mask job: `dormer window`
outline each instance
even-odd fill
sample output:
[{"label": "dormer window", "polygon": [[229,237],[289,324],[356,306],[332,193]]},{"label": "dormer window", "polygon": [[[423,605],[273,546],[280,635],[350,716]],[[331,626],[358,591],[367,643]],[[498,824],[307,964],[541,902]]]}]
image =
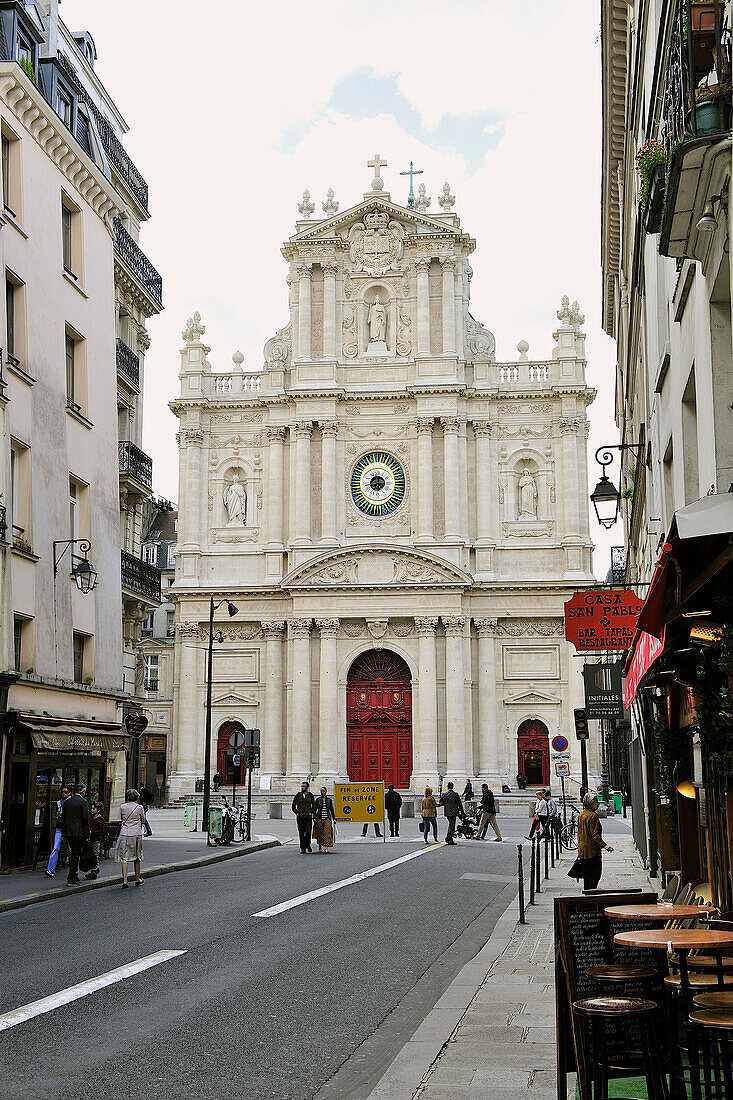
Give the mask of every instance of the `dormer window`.
[{"label": "dormer window", "polygon": [[20,62],[26,62],[33,68],[33,49],[29,42],[19,33],[17,41],[17,60]]},{"label": "dormer window", "polygon": [[64,88],[57,86],[54,107],[54,109],[66,126],[70,129],[72,128],[73,112],[73,101]]}]

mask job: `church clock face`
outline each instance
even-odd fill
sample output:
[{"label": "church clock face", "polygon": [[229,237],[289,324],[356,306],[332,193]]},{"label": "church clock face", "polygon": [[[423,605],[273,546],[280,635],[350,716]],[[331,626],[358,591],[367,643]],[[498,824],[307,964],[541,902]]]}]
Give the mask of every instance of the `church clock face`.
[{"label": "church clock face", "polygon": [[354,502],[359,510],[372,517],[383,517],[396,510],[403,501],[405,493],[405,474],[399,461],[391,454],[381,451],[372,451],[362,456],[356,463],[352,472],[350,486]]}]

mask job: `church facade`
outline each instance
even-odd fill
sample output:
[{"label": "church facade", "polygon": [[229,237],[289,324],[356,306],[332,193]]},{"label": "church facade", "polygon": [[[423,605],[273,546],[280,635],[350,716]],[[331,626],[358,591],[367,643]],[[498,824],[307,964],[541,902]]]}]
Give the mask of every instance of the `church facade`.
[{"label": "church facade", "polygon": [[466,776],[497,782],[524,772],[530,784],[550,783],[551,740],[561,733],[571,742],[571,774],[578,779],[572,709],[583,705],[581,668],[564,639],[563,604],[577,588],[592,584],[586,455],[587,407],[596,395],[586,384],[583,316],[563,298],[550,358],[531,361],[521,341],[518,361],[498,363],[493,334],[474,318],[470,306],[472,239],[462,228],[447,184],[433,214],[423,187],[415,205],[400,206],[385,192],[377,156],[371,188],[360,203],[340,213],[330,191],[319,219],[306,191],[294,233],[281,250],[288,266],[289,319],[265,345],[263,370],[245,374],[239,352],[227,373],[211,367],[200,316],[188,320],[181,354],[180,395],[171,406],[179,418],[180,484],[175,583],[175,675],[170,775],[171,797],[190,792],[203,773],[209,601],[232,600],[239,610],[235,618],[217,610],[212,681],[212,760],[230,783],[229,734],[241,728],[261,729],[261,773],[272,791],[285,791],[308,775],[319,781],[380,779],[416,791],[444,776],[462,783]]}]

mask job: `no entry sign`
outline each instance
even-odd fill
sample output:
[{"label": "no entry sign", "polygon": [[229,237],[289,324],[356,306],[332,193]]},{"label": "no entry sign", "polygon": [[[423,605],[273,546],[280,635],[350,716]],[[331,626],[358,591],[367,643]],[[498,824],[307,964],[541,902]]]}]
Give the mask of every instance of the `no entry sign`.
[{"label": "no entry sign", "polygon": [[619,650],[627,649],[632,643],[639,614],[643,602],[633,592],[626,590],[595,589],[576,593],[565,604],[565,636],[578,651]]}]

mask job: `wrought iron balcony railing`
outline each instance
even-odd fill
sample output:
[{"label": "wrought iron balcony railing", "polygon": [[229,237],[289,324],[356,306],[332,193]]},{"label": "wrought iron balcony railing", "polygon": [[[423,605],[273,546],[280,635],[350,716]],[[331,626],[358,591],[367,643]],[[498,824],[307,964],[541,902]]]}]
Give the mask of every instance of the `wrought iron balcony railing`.
[{"label": "wrought iron balcony railing", "polygon": [[730,128],[731,78],[730,34],[723,29],[725,2],[696,4],[689,0],[677,0],[663,93],[663,137],[668,161],[676,146],[687,139],[722,132]]},{"label": "wrought iron balcony railing", "polygon": [[0,504],[0,542],[5,542],[7,534],[7,516],[6,507]]},{"label": "wrought iron balcony railing", "polygon": [[144,253],[130,235],[119,220],[115,218],[115,248],[120,257],[132,270],[135,275],[146,288],[158,305],[162,306],[162,278]]},{"label": "wrought iron balcony railing", "polygon": [[122,587],[157,603],[161,602],[161,573],[156,567],[145,562],[122,550],[121,555],[121,577]]},{"label": "wrought iron balcony railing", "polygon": [[127,474],[133,477],[147,488],[152,488],[152,458],[129,440],[118,441],[119,474]]},{"label": "wrought iron balcony railing", "polygon": [[116,364],[118,370],[137,386],[139,386],[139,377],[140,369],[139,358],[127,345],[121,338],[117,338],[116,343]]}]

